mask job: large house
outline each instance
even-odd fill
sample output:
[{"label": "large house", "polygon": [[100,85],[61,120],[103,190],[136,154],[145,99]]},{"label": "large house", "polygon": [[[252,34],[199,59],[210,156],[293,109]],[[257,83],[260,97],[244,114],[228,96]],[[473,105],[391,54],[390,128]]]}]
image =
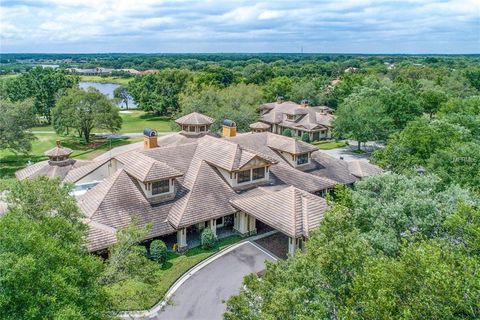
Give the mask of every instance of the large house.
[{"label": "large house", "polygon": [[151,224],[152,228],[146,239],[176,235],[176,242],[180,250],[187,249],[189,238],[203,228],[211,228],[214,232],[228,226],[241,235],[256,234],[258,226],[266,226],[277,230],[289,237],[289,251],[293,253],[319,224],[327,207],[327,203],[321,196],[338,184],[350,185],[363,176],[378,172],[378,168],[367,163],[357,166],[324,154],[311,145],[298,140],[268,132],[236,133],[235,122],[224,121],[224,138],[209,131],[214,119],[198,113],[193,113],[176,120],[182,130],[177,133],[159,138],[154,130],[145,129],[143,142],[115,148],[91,161],[77,161],[69,158],[71,151],[59,145],[46,153],[50,159],[20,170],[16,174],[19,179],[33,178],[39,175],[58,176],[64,182],[73,183],[75,187],[74,195],[89,227],[88,238],[89,251],[99,251],[107,248],[116,242],[116,231],[128,226],[135,218],[140,225]]},{"label": "large house", "polygon": [[260,121],[269,125],[272,133],[282,134],[285,129],[290,129],[294,137],[301,137],[304,133],[308,133],[310,141],[322,140],[331,138],[331,130],[334,117],[332,113],[334,110],[326,106],[309,106],[308,101],[304,99],[300,104],[290,101],[285,101],[280,96],[276,102],[262,104],[261,111]]}]

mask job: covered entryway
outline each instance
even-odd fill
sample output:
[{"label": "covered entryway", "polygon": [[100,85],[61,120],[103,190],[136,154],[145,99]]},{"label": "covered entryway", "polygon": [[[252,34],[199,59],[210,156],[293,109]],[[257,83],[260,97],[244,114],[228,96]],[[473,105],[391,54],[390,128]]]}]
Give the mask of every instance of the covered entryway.
[{"label": "covered entryway", "polygon": [[245,233],[251,232],[249,228],[252,220],[257,220],[279,231],[288,237],[288,254],[294,254],[296,250],[303,250],[305,239],[309,237],[309,232],[319,226],[324,214],[328,207],[326,200],[322,198],[292,186],[286,186],[282,187],[276,186],[274,187],[261,187],[251,192],[247,192],[230,201],[233,206],[240,210],[236,215],[239,225]]}]

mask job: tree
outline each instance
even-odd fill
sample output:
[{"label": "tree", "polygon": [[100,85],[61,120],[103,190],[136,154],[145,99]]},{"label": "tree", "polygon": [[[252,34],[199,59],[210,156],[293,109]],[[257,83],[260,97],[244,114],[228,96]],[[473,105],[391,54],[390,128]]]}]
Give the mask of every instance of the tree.
[{"label": "tree", "polygon": [[293,135],[291,130],[287,128],[286,128],[282,131],[282,135],[288,137],[292,137]]},{"label": "tree", "polygon": [[201,240],[202,248],[206,250],[210,249],[214,247],[216,241],[216,237],[212,230],[210,228],[206,228],[202,231],[201,236]]},{"label": "tree", "polygon": [[51,118],[50,110],[54,107],[59,96],[61,96],[67,89],[75,87],[78,82],[78,77],[67,75],[65,71],[57,69],[36,67],[27,72],[22,74],[15,79],[9,82],[7,87],[8,97],[11,101],[20,101],[29,98],[33,98],[34,102],[34,108],[36,113],[43,116],[50,122]]},{"label": "tree", "polygon": [[[249,125],[258,119],[258,109],[262,99],[262,95],[258,86],[254,85],[236,84],[238,85],[232,85],[224,89],[220,89],[215,87],[207,87],[200,91],[189,94],[182,94],[180,100],[181,112],[178,116],[184,115],[193,112],[198,112],[217,119],[222,118],[233,120],[236,124],[239,131],[249,131]],[[215,121],[211,128],[212,131],[217,131],[221,126],[221,121]]]},{"label": "tree", "polygon": [[336,118],[333,123],[334,128],[332,133],[339,138],[355,139],[358,143],[358,148],[360,151],[360,143],[369,141],[382,140],[386,139],[392,128],[392,119],[385,114],[383,102],[378,97],[368,94],[352,94],[339,106],[336,112]]},{"label": "tree", "polygon": [[440,177],[445,185],[456,183],[466,188],[480,190],[480,175],[478,174],[480,171],[480,144],[473,142],[469,142],[465,143],[456,143],[444,149],[437,150],[428,160],[426,166],[427,170],[434,173]]},{"label": "tree", "polygon": [[401,130],[405,127],[407,123],[413,120],[422,114],[422,109],[418,100],[419,100],[415,91],[407,85],[401,84],[397,84],[389,87],[384,87],[378,91],[379,96],[383,103],[386,116],[392,119],[392,124],[396,130]]},{"label": "tree", "polygon": [[14,103],[3,100],[0,100],[0,149],[10,149],[21,152],[27,152],[31,150],[31,141],[35,139],[35,137],[28,129],[34,125],[35,121],[35,116],[32,105],[32,101],[28,100],[20,102]]},{"label": "tree", "polygon": [[306,132],[302,134],[301,139],[303,141],[309,143],[310,141],[310,137],[308,133]]},{"label": "tree", "polygon": [[467,78],[471,85],[473,87],[480,91],[480,68],[472,69],[474,68],[471,69],[466,71],[465,73],[465,77]]},{"label": "tree", "polygon": [[440,108],[441,104],[447,100],[447,96],[444,92],[437,89],[429,89],[421,92],[420,97],[420,104],[422,108],[425,112],[429,114],[430,119],[432,119],[434,113],[436,113]]},{"label": "tree", "polygon": [[122,121],[118,109],[115,105],[96,89],[92,88],[86,90],[74,89],[69,90],[65,96],[61,97],[52,112],[53,116],[54,127],[57,133],[67,133],[70,126],[74,127],[78,132],[80,136],[84,138],[88,144],[90,141],[90,133],[94,128],[105,129],[114,132],[120,129]]},{"label": "tree", "polygon": [[154,112],[159,115],[170,115],[178,111],[179,107],[179,96],[185,88],[191,76],[191,73],[185,70],[166,69],[156,73],[152,73],[140,76],[129,82],[128,91],[134,99],[140,109],[150,112]]},{"label": "tree", "polygon": [[286,98],[284,99],[289,99],[292,91],[292,80],[285,76],[281,76],[283,77],[278,77],[274,78],[267,82],[267,83],[264,87],[264,96],[265,100],[270,101],[274,101],[280,96]]},{"label": "tree", "polygon": [[119,311],[136,308],[139,300],[150,298],[149,292],[155,289],[156,284],[154,280],[158,278],[159,264],[148,259],[145,246],[139,244],[147,235],[151,229],[151,225],[139,226],[137,220],[134,218],[131,224],[117,233],[117,241],[113,246],[109,248],[109,258],[107,261],[102,280],[104,287],[112,304],[113,309]]},{"label": "tree", "polygon": [[123,103],[125,104],[127,111],[128,109],[128,103],[130,98],[131,98],[128,92],[128,88],[125,86],[118,86],[114,91],[114,98],[118,99]]},{"label": "tree", "polygon": [[159,240],[155,240],[151,242],[150,247],[150,257],[155,261],[162,265],[166,262],[167,258],[167,247],[165,243],[163,241]]},{"label": "tree", "polygon": [[411,169],[416,166],[426,166],[429,158],[436,152],[441,149],[446,148],[455,143],[471,140],[471,135],[469,131],[458,125],[452,124],[443,119],[434,120],[430,122],[425,119],[419,119],[409,123],[403,131],[391,135],[385,148],[374,152],[373,157],[376,162],[382,166],[399,172]]},{"label": "tree", "polygon": [[361,231],[364,238],[368,240],[372,247],[386,255],[395,256],[404,240],[412,241],[417,237],[433,238],[442,235],[442,226],[446,218],[455,212],[459,203],[471,203],[475,201],[473,196],[467,191],[455,186],[450,186],[443,190],[441,180],[434,176],[418,176],[408,177],[396,174],[384,174],[376,176],[372,176],[355,184],[355,190],[352,194],[352,223]]},{"label": "tree", "polygon": [[480,267],[480,261],[459,252],[439,241],[430,240],[412,244],[408,244],[403,247],[398,258],[391,258],[381,257],[367,258],[363,269],[353,282],[351,296],[341,314],[347,319],[385,319],[392,318],[425,319],[475,319],[480,317],[480,306],[479,302],[480,286],[477,273]]},{"label": "tree", "polygon": [[60,185],[59,181],[43,178],[38,180],[17,182],[8,195],[9,211],[0,218],[0,288],[0,309],[3,319],[69,319],[73,318],[90,319],[111,319],[111,315],[106,294],[99,282],[103,266],[100,259],[88,253],[85,246],[86,228],[80,220],[80,216],[73,197],[68,194],[70,187]]}]

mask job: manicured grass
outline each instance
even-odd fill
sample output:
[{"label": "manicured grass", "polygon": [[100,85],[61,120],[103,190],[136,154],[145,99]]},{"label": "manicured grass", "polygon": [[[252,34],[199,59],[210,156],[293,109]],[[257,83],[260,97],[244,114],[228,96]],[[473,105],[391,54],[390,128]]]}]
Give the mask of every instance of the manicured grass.
[{"label": "manicured grass", "polygon": [[121,114],[123,121],[122,127],[120,132],[124,133],[128,133],[143,132],[144,127],[149,127],[154,129],[160,132],[168,132],[173,131],[171,124],[172,122],[169,118],[158,116],[138,110],[125,110]]},{"label": "manicured grass", "polygon": [[[48,159],[44,156],[44,152],[54,147],[57,139],[62,140],[62,145],[73,150],[71,158],[88,160],[97,156],[109,149],[110,144],[107,139],[97,137],[88,145],[82,143],[77,137],[69,136],[61,136],[49,133],[45,134],[38,133],[34,135],[37,139],[32,141],[32,149],[29,154],[17,154],[9,150],[0,150],[0,177],[1,179],[14,177],[14,172],[26,166],[29,162],[36,162]],[[141,141],[141,138],[113,138],[110,146],[114,147],[131,143]]]},{"label": "manicured grass", "polygon": [[[149,127],[155,129],[159,132],[170,132],[175,130],[172,127],[172,120],[166,117],[158,116],[139,110],[122,110],[120,114],[123,120],[122,127],[119,132],[122,133],[141,133],[145,127]],[[54,130],[51,125],[42,125],[31,128],[35,132],[42,131],[48,131],[53,132]],[[93,133],[105,132],[105,130],[99,129],[95,129]]]},{"label": "manicured grass", "polygon": [[189,270],[200,262],[226,247],[242,240],[242,236],[234,235],[218,241],[215,247],[209,250],[204,250],[200,247],[196,247],[188,250],[185,254],[171,253],[168,254],[167,262],[161,267],[159,266],[158,271],[152,274],[154,286],[149,286],[149,290],[144,290],[137,292],[132,286],[133,282],[125,281],[125,285],[115,286],[115,296],[121,297],[121,300],[114,299],[115,303],[117,301],[123,305],[115,305],[116,309],[129,311],[136,310],[142,310],[149,309],[162,299],[168,290],[174,283],[178,279]]},{"label": "manicured grass", "polygon": [[110,76],[106,77],[98,76],[80,75],[80,81],[96,82],[101,83],[114,83],[122,85],[127,85],[133,78],[134,77],[127,78]]},{"label": "manicured grass", "polygon": [[324,150],[328,150],[345,147],[347,144],[346,142],[342,141],[320,141],[311,143],[320,149]]}]

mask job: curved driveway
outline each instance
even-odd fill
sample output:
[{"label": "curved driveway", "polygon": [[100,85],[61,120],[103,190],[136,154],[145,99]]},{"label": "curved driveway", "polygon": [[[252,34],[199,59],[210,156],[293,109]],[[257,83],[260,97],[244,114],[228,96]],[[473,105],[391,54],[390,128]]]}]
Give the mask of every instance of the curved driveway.
[{"label": "curved driveway", "polygon": [[216,259],[195,273],[184,282],[177,290],[172,297],[169,305],[165,306],[164,310],[159,312],[154,316],[149,319],[172,320],[186,319],[197,320],[209,320],[222,319],[222,316],[226,309],[226,301],[230,296],[238,293],[241,287],[244,276],[250,273],[262,271],[265,267],[265,260],[273,261],[275,259],[257,246],[247,241],[238,247]]}]

